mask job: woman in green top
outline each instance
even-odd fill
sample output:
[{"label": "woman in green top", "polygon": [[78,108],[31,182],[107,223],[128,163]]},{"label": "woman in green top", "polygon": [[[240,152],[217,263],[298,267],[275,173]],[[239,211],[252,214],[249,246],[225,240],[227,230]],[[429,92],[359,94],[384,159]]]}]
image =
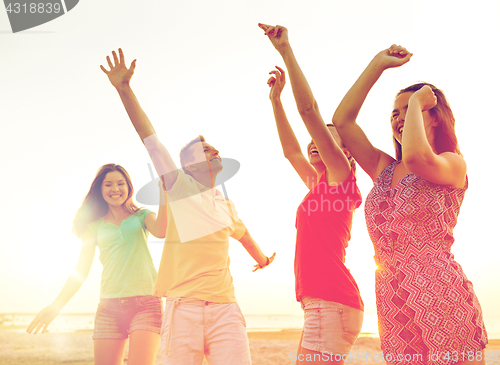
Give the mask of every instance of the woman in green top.
[{"label": "woman in green top", "polygon": [[166,193],[162,191],[158,216],[146,209],[139,209],[132,200],[133,188],[129,175],[123,167],[113,164],[106,164],[99,169],[89,191],[75,217],[73,231],[82,241],[82,247],[76,269],[69,278],[55,301],[39,313],[27,328],[28,333],[46,332],[48,326],[56,317],[64,306],[79,289],[89,274],[95,254],[95,247],[99,246],[101,261],[103,265],[100,300],[95,320],[94,337],[94,356],[96,365],[114,365],[122,364],[127,340],[130,334],[130,343],[128,357],[128,365],[147,364],[154,364],[159,346],[162,308],[161,299],[151,295],[156,278],[156,270],[147,246],[148,231],[158,238],[164,238],[166,230]]}]

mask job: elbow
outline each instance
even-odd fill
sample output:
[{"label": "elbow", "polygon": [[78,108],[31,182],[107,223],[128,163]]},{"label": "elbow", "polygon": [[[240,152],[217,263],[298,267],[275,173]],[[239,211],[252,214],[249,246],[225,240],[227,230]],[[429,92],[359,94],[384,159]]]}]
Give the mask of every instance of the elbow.
[{"label": "elbow", "polygon": [[332,118],[332,124],[334,124],[337,129],[340,129],[346,126],[351,122],[354,123],[356,120],[357,115],[352,114],[348,114],[344,112],[339,112],[339,110],[336,110]]},{"label": "elbow", "polygon": [[335,113],[332,119],[332,123],[337,129],[341,129],[342,128],[347,124],[345,119],[338,116],[337,113]]},{"label": "elbow", "polygon": [[297,152],[292,152],[294,153],[287,151],[282,152],[284,153],[284,157],[290,162],[291,162],[295,159],[296,153]]},{"label": "elbow", "polygon": [[155,237],[159,239],[164,239],[166,236],[166,230],[162,230],[161,232],[151,232],[151,234]]},{"label": "elbow", "polygon": [[306,117],[310,115],[318,112],[319,110],[317,102],[313,99],[312,101],[309,101],[300,105],[298,105],[298,109],[299,113],[302,117]]},{"label": "elbow", "polygon": [[161,142],[159,142],[159,140],[151,138],[150,137],[152,136],[149,136],[143,139],[143,143],[150,155],[151,154],[157,154],[161,153]]},{"label": "elbow", "polygon": [[70,275],[72,276],[74,281],[79,285],[82,285],[86,280],[89,274],[90,270],[82,270],[81,272],[77,270],[76,270]]}]

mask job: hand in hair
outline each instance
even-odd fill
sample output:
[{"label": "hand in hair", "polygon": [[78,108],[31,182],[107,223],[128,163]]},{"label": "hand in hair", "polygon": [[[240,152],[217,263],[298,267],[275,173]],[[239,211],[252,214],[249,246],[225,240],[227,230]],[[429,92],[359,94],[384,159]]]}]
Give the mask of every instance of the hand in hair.
[{"label": "hand in hair", "polygon": [[270,40],[275,48],[280,52],[285,48],[289,46],[288,32],[287,28],[278,25],[274,26],[266,25],[259,22],[258,26],[265,31],[265,35],[267,35]]},{"label": "hand in hair", "polygon": [[101,70],[105,73],[113,86],[117,89],[124,85],[129,85],[131,79],[134,73],[136,65],[136,60],[133,61],[128,69],[125,64],[125,60],[123,52],[121,48],[119,48],[119,60],[116,53],[116,52],[112,50],[112,54],[114,61],[114,66],[111,61],[109,56],[105,57],[110,68],[109,72],[104,66],[100,65]]},{"label": "hand in hair", "polygon": [[379,64],[384,70],[389,68],[393,68],[401,66],[408,62],[413,55],[405,48],[399,45],[393,44],[391,47],[378,53],[375,57]]},{"label": "hand in hair", "polygon": [[271,100],[275,99],[279,99],[282,91],[285,85],[286,81],[285,75],[285,71],[279,67],[275,66],[278,71],[274,70],[268,73],[272,75],[269,79],[267,83],[271,89],[269,97]]},{"label": "hand in hair", "polygon": [[437,98],[431,87],[426,85],[421,88],[412,94],[410,98],[410,102],[418,102],[420,106],[420,111],[426,111],[431,109],[437,105]]}]

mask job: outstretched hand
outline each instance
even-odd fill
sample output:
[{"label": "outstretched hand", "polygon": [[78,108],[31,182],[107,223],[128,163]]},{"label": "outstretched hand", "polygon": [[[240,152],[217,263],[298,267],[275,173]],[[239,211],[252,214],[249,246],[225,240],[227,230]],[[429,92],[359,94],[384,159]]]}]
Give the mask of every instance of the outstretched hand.
[{"label": "outstretched hand", "polygon": [[415,92],[411,95],[410,100],[416,100],[420,105],[421,111],[426,111],[431,109],[437,105],[437,98],[431,87],[426,85],[420,89]]},{"label": "outstretched hand", "polygon": [[258,26],[265,31],[265,35],[267,35],[270,40],[275,48],[280,52],[285,48],[289,46],[288,32],[287,28],[278,25],[274,26],[267,25],[265,24],[259,23]]},{"label": "outstretched hand", "polygon": [[286,81],[285,75],[285,71],[279,67],[275,66],[278,71],[274,70],[268,73],[272,75],[268,80],[267,84],[271,87],[270,94],[269,96],[271,100],[275,99],[279,99],[282,91],[285,85]]},{"label": "outstretched hand", "polygon": [[254,272],[260,269],[262,269],[268,266],[273,262],[276,255],[276,251],[272,256],[267,258],[267,262],[266,264],[262,266],[258,264],[255,264],[254,266],[254,270],[251,271]]},{"label": "outstretched hand", "polygon": [[36,334],[42,329],[41,333],[45,333],[50,323],[56,318],[60,311],[60,308],[58,308],[53,304],[48,306],[39,312],[27,328],[25,332],[32,333],[34,329],[34,334]]},{"label": "outstretched hand", "polygon": [[114,61],[114,66],[109,56],[105,57],[110,68],[109,72],[104,66],[100,65],[101,70],[107,75],[112,85],[117,89],[121,86],[129,84],[135,69],[136,65],[136,60],[133,61],[128,69],[125,64],[125,60],[123,52],[121,48],[119,48],[119,60],[116,53],[116,52],[112,50],[112,54]]},{"label": "outstretched hand", "polygon": [[391,47],[378,53],[376,57],[380,61],[383,68],[385,69],[389,68],[393,68],[401,66],[408,62],[413,55],[405,48],[399,45],[393,44]]}]

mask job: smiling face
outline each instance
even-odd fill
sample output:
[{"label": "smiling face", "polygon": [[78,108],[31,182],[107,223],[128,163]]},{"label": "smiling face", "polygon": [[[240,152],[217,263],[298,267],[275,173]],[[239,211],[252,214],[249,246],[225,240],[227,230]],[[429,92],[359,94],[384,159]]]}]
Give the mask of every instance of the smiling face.
[{"label": "smiling face", "polygon": [[[414,92],[409,91],[401,94],[397,97],[394,103],[394,108],[391,115],[391,125],[394,139],[402,145],[402,135],[404,131],[404,127],[408,105],[409,100],[413,93]],[[433,142],[435,122],[435,118],[427,111],[423,111],[422,114],[424,125],[425,132],[428,140]]]},{"label": "smiling face", "polygon": [[204,141],[194,143],[190,148],[192,156],[187,164],[187,165],[191,165],[196,168],[201,173],[207,172],[210,170],[216,174],[222,170],[222,166],[221,159],[219,155],[219,151],[212,146],[208,143]]},{"label": "smiling face", "polygon": [[107,173],[102,183],[101,188],[102,197],[108,204],[116,207],[120,206],[127,201],[129,192],[128,184],[123,174],[118,171],[113,171],[108,173]]}]

